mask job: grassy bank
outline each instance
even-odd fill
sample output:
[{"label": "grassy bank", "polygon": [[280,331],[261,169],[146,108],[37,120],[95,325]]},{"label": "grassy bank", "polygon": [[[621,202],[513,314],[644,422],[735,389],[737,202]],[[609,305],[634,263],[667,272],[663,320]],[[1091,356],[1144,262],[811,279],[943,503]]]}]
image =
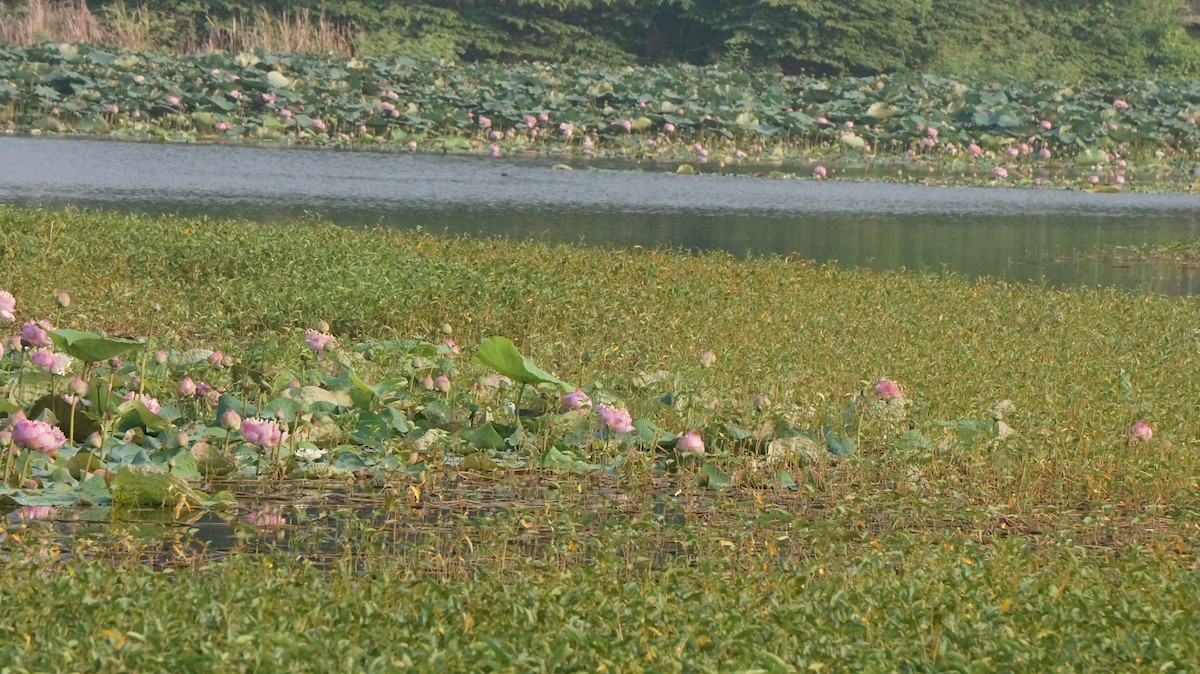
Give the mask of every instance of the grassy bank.
[{"label": "grassy bank", "polygon": [[[789,259],[748,259],[664,250],[619,250],[342,229],[318,221],[275,224],[0,207],[0,250],[19,320],[151,339],[109,376],[178,410],[180,416],[108,444],[111,456],[172,456],[170,470],[186,471],[179,444],[213,437],[227,396],[268,410],[293,377],[329,390],[358,389],[352,405],[322,407],[345,431],[323,461],[357,466],[350,482],[306,482],[282,448],[268,474],[248,437],[236,439],[237,487],[197,480],[199,489],[236,491],[236,510],[204,502],[236,522],[245,552],[191,550],[186,528],[143,530],[124,523],[98,527],[70,511],[23,511],[2,545],[13,570],[0,585],[0,656],[33,671],[79,668],[157,670],[174,661],[241,671],[422,666],[452,671],[605,668],[609,671],[717,669],[913,671],[1178,667],[1197,658],[1194,598],[1200,461],[1195,300],[1097,290],[1057,290],[944,276],[852,271]],[[490,414],[496,430],[517,389],[488,385],[493,369],[472,359],[480,339],[503,334],[538,365],[658,430],[580,436],[551,386],[531,386],[519,403],[533,415],[498,446],[477,433],[476,415]],[[444,392],[419,390],[409,357],[355,345],[407,339],[437,345],[449,332],[462,351],[429,356],[453,383]],[[772,442],[809,437],[822,452],[771,463]],[[179,387],[184,374],[225,389],[218,405],[187,397]],[[304,330],[325,320],[338,345],[319,358],[306,346]],[[194,348],[220,349],[236,363],[231,369],[176,358]],[[367,413],[411,426],[361,440]],[[248,554],[288,535],[306,541],[286,555]],[[703,455],[683,455],[674,436],[692,429],[705,441]],[[44,494],[69,481],[51,467],[40,474]],[[882,377],[899,384],[903,398],[879,395]],[[379,394],[365,398],[339,362]],[[148,364],[155,348],[171,353],[162,370]],[[434,428],[446,432],[432,447],[415,439]],[[1138,419],[1151,424],[1152,438],[1128,433]],[[356,502],[376,509],[358,521],[348,509]],[[10,383],[18,367],[11,350],[4,360]]]}]

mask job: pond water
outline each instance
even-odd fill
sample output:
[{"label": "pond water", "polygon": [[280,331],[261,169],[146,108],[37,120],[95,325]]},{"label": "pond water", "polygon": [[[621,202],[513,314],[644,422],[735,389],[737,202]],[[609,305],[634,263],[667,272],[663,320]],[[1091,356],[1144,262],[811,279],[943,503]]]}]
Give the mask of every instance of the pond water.
[{"label": "pond water", "polygon": [[[1115,265],[1088,254],[1097,249],[1200,238],[1200,197],[1190,195],[1112,194],[1042,189],[938,187],[882,182],[789,180],[717,174],[718,166],[698,165],[699,175],[674,175],[676,165],[639,165],[610,161],[577,162],[573,171],[554,170],[555,160],[400,154],[210,145],[149,144],[92,140],[0,137],[0,202],[70,205],[135,212],[199,214],[279,221],[312,212],[346,226],[383,226],[485,236],[502,236],[617,246],[664,246],[735,253],[789,255],[855,267],[944,271],[1061,286],[1117,286],[1134,290],[1176,294],[1200,294],[1200,270],[1174,265]],[[740,172],[768,171],[777,167],[745,166]]]}]

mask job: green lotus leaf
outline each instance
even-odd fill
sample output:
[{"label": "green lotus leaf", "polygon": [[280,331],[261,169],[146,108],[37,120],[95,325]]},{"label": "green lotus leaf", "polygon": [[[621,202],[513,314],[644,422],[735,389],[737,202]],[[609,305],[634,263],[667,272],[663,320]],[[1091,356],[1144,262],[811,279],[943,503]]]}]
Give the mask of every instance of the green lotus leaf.
[{"label": "green lotus leaf", "polygon": [[575,387],[552,374],[543,370],[526,357],[521,354],[509,339],[499,336],[493,336],[482,341],[472,361],[487,366],[516,382],[526,384],[553,384],[565,390],[574,390]]},{"label": "green lotus leaf", "polygon": [[118,356],[142,346],[141,342],[129,339],[105,337],[93,332],[83,331],[66,328],[48,331],[56,349],[73,357],[85,362],[100,362]]}]

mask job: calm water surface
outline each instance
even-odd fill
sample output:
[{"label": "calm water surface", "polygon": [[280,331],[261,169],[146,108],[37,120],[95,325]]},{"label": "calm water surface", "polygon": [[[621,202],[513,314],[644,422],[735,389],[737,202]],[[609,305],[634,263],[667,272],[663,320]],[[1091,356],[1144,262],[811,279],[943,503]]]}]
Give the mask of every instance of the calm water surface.
[{"label": "calm water surface", "polygon": [[454,233],[624,246],[637,245],[795,256],[875,269],[947,270],[970,276],[992,276],[1057,285],[1114,285],[1137,290],[1200,294],[1200,270],[1166,266],[1117,267],[1097,260],[1077,261],[1081,253],[1100,248],[1200,238],[1200,197],[1184,195],[1110,194],[1052,190],[930,187],[888,183],[777,180],[729,175],[675,175],[653,166],[633,170],[599,170],[595,167],[640,168],[618,163],[577,164],[574,171],[553,170],[554,160],[419,155],[208,145],[169,145],[87,140],[0,137],[0,202],[66,204],[135,212],[201,214],[279,221],[312,212],[342,225],[417,228]]}]

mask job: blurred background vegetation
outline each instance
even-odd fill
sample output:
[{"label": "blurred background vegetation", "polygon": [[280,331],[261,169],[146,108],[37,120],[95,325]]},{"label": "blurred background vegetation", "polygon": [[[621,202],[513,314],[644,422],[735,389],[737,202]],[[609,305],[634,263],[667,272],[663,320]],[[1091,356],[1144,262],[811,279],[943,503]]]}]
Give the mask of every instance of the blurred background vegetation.
[{"label": "blurred background vegetation", "polygon": [[832,76],[920,71],[944,75],[1024,80],[1046,78],[1065,81],[1147,77],[1200,78],[1200,0],[1019,0],[984,2],[971,0],[749,0],[266,0],[0,0],[0,41],[21,44],[43,41],[85,41],[131,48],[193,51],[263,47],[277,50],[444,58],[466,60],[585,62],[596,65],[710,63]]}]

